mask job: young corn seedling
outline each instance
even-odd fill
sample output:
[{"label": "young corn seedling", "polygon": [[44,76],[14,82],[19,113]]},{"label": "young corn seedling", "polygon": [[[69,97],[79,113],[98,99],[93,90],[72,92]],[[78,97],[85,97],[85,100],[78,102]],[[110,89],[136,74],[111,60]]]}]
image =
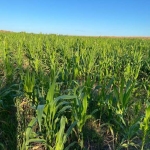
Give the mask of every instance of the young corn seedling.
[{"label": "young corn seedling", "polygon": [[66,132],[65,131],[65,126],[67,122],[67,118],[63,116],[62,116],[60,120],[60,128],[58,132],[56,134],[56,139],[55,146],[52,148],[49,149],[54,150],[70,150],[68,149],[76,143],[77,142],[74,142],[70,143],[65,149],[65,144],[67,141],[68,136],[72,133],[71,132],[75,126],[76,126],[77,122],[75,122],[70,126]]},{"label": "young corn seedling", "polygon": [[82,129],[85,124],[87,120],[91,118],[93,113],[94,113],[98,110],[94,110],[90,115],[87,115],[88,101],[88,94],[85,94],[81,91],[84,89],[81,89],[80,93],[79,91],[79,96],[74,99],[73,98],[72,107],[72,117],[73,121],[77,121],[77,127],[78,141],[81,148],[81,150],[84,146],[83,141],[83,136]]},{"label": "young corn seedling", "polygon": [[134,83],[133,83],[130,81],[129,81],[126,83],[124,79],[122,79],[118,86],[118,87],[115,85],[113,86],[114,90],[114,96],[116,103],[116,113],[122,118],[121,120],[123,121],[124,125],[125,123],[122,117],[126,114],[128,107],[131,103],[130,104],[130,100],[132,93],[132,92],[134,88]]},{"label": "young corn seedling", "polygon": [[123,148],[126,148],[128,150],[129,150],[129,149],[134,147],[135,149],[139,149],[139,145],[134,142],[136,141],[140,126],[140,122],[138,118],[135,123],[127,125],[128,126],[122,126],[120,123],[120,128],[121,128],[123,132],[122,131],[123,139],[122,137],[121,142],[118,148],[117,149],[119,150]]},{"label": "young corn seedling", "polygon": [[33,91],[34,85],[35,87],[35,81],[36,83],[35,78],[35,74],[34,73],[30,73],[28,69],[27,72],[24,77],[24,91],[29,94],[30,94],[30,96]]},{"label": "young corn seedling", "polygon": [[13,72],[13,68],[11,60],[11,56],[9,56],[8,48],[8,44],[6,40],[4,40],[3,56],[3,60],[2,58],[4,65],[4,73],[5,77],[9,80],[12,80]]},{"label": "young corn seedling", "polygon": [[23,56],[22,45],[23,45],[22,42],[24,42],[20,40],[18,44],[17,42],[17,50],[16,59],[17,65],[20,69],[22,65]]},{"label": "young corn seedling", "polygon": [[32,142],[37,143],[41,143],[45,144],[46,141],[43,139],[38,138],[37,135],[33,130],[33,128],[37,122],[37,118],[33,117],[29,124],[28,125],[28,126],[24,134],[23,144],[22,145],[21,150],[27,150],[31,147],[30,144],[30,143],[34,143]]},{"label": "young corn seedling", "polygon": [[[39,104],[37,107],[36,113],[36,117],[33,118],[29,124],[25,132],[24,142],[23,143],[21,150],[27,150],[32,145],[29,143],[40,143],[48,148],[54,150],[52,149],[58,150],[62,150],[64,149],[64,145],[67,141],[67,138],[70,134],[72,130],[77,123],[78,122],[75,122],[70,126],[66,132],[64,131],[66,122],[67,122],[67,118],[65,117],[61,117],[61,121],[60,118],[60,117],[66,110],[71,108],[71,106],[69,106],[69,102],[63,100],[66,99],[71,99],[76,97],[67,95],[60,96],[56,98],[54,98],[54,92],[55,82],[53,82],[48,92],[47,96],[47,100],[46,104]],[[38,133],[34,132],[33,129],[35,125],[37,125],[38,122],[40,132]],[[66,148],[66,150],[68,149],[76,143],[74,142],[72,143],[70,143]],[[46,131],[46,138],[43,134],[43,136],[39,136],[39,134],[40,133],[44,133],[42,132]],[[60,129],[59,131],[58,129],[59,125],[60,124]],[[60,123],[59,123],[59,119],[60,121]]]},{"label": "young corn seedling", "polygon": [[40,65],[40,61],[38,57],[34,57],[36,58],[33,60],[33,65],[36,73],[38,74],[39,72]]},{"label": "young corn seedling", "polygon": [[72,99],[76,97],[76,96],[63,95],[55,98],[55,87],[56,83],[55,79],[54,79],[51,85],[47,94],[46,100],[46,104],[42,105],[39,105],[37,109],[37,116],[40,129],[41,131],[42,121],[42,116],[44,120],[44,122],[43,124],[46,131],[46,135],[45,136],[46,142],[48,147],[53,147],[55,144],[55,140],[58,127],[59,121],[60,116],[63,115],[66,110],[71,109],[70,103],[64,100],[71,99]]},{"label": "young corn seedling", "polygon": [[145,144],[148,131],[150,129],[149,124],[150,126],[150,106],[148,106],[145,111],[145,116],[143,122],[141,122],[140,127],[143,132],[142,145],[141,150],[144,150],[144,146]]},{"label": "young corn seedling", "polygon": [[13,67],[11,63],[9,58],[8,57],[5,61],[5,67],[4,65],[5,69],[4,67],[4,73],[7,79],[11,81],[12,81],[13,75]]}]

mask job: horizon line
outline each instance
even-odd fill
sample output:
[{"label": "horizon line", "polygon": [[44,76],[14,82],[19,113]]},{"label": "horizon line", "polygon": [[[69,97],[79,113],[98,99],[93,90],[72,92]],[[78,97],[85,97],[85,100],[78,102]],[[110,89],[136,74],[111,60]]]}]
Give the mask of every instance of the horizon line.
[{"label": "horizon line", "polygon": [[51,35],[56,35],[67,36],[71,36],[86,37],[105,37],[120,38],[150,38],[150,36],[139,36],[135,35],[137,36],[129,35],[128,36],[122,35],[84,35],[70,34],[64,34],[54,33],[50,33],[36,32],[21,31],[17,31],[3,30],[1,28],[0,32],[5,32],[20,33],[35,34]]}]

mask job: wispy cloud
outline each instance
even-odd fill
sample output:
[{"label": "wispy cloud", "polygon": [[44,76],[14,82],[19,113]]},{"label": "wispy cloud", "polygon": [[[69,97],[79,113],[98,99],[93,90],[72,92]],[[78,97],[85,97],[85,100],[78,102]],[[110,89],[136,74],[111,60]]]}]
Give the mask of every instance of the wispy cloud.
[{"label": "wispy cloud", "polygon": [[75,30],[75,32],[82,32],[83,33],[88,32],[88,31],[80,29],[76,29],[78,30]]}]

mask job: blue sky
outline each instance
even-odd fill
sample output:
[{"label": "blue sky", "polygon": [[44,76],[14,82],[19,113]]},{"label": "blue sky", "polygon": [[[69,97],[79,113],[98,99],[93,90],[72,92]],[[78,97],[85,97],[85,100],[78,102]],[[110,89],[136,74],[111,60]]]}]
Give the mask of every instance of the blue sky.
[{"label": "blue sky", "polygon": [[8,30],[20,32],[21,31],[39,33],[50,33],[70,35],[79,35],[102,36],[150,36],[150,0],[0,0],[0,30]]}]

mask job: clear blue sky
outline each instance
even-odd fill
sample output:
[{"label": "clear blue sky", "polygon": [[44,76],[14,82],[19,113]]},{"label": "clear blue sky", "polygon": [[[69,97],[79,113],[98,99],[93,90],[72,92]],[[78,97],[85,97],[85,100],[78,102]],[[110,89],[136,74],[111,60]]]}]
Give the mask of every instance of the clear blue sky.
[{"label": "clear blue sky", "polygon": [[150,0],[0,0],[0,30],[21,31],[38,33],[42,32],[43,33],[70,34],[68,35],[88,35],[99,36],[103,35],[118,36],[150,36]]}]

